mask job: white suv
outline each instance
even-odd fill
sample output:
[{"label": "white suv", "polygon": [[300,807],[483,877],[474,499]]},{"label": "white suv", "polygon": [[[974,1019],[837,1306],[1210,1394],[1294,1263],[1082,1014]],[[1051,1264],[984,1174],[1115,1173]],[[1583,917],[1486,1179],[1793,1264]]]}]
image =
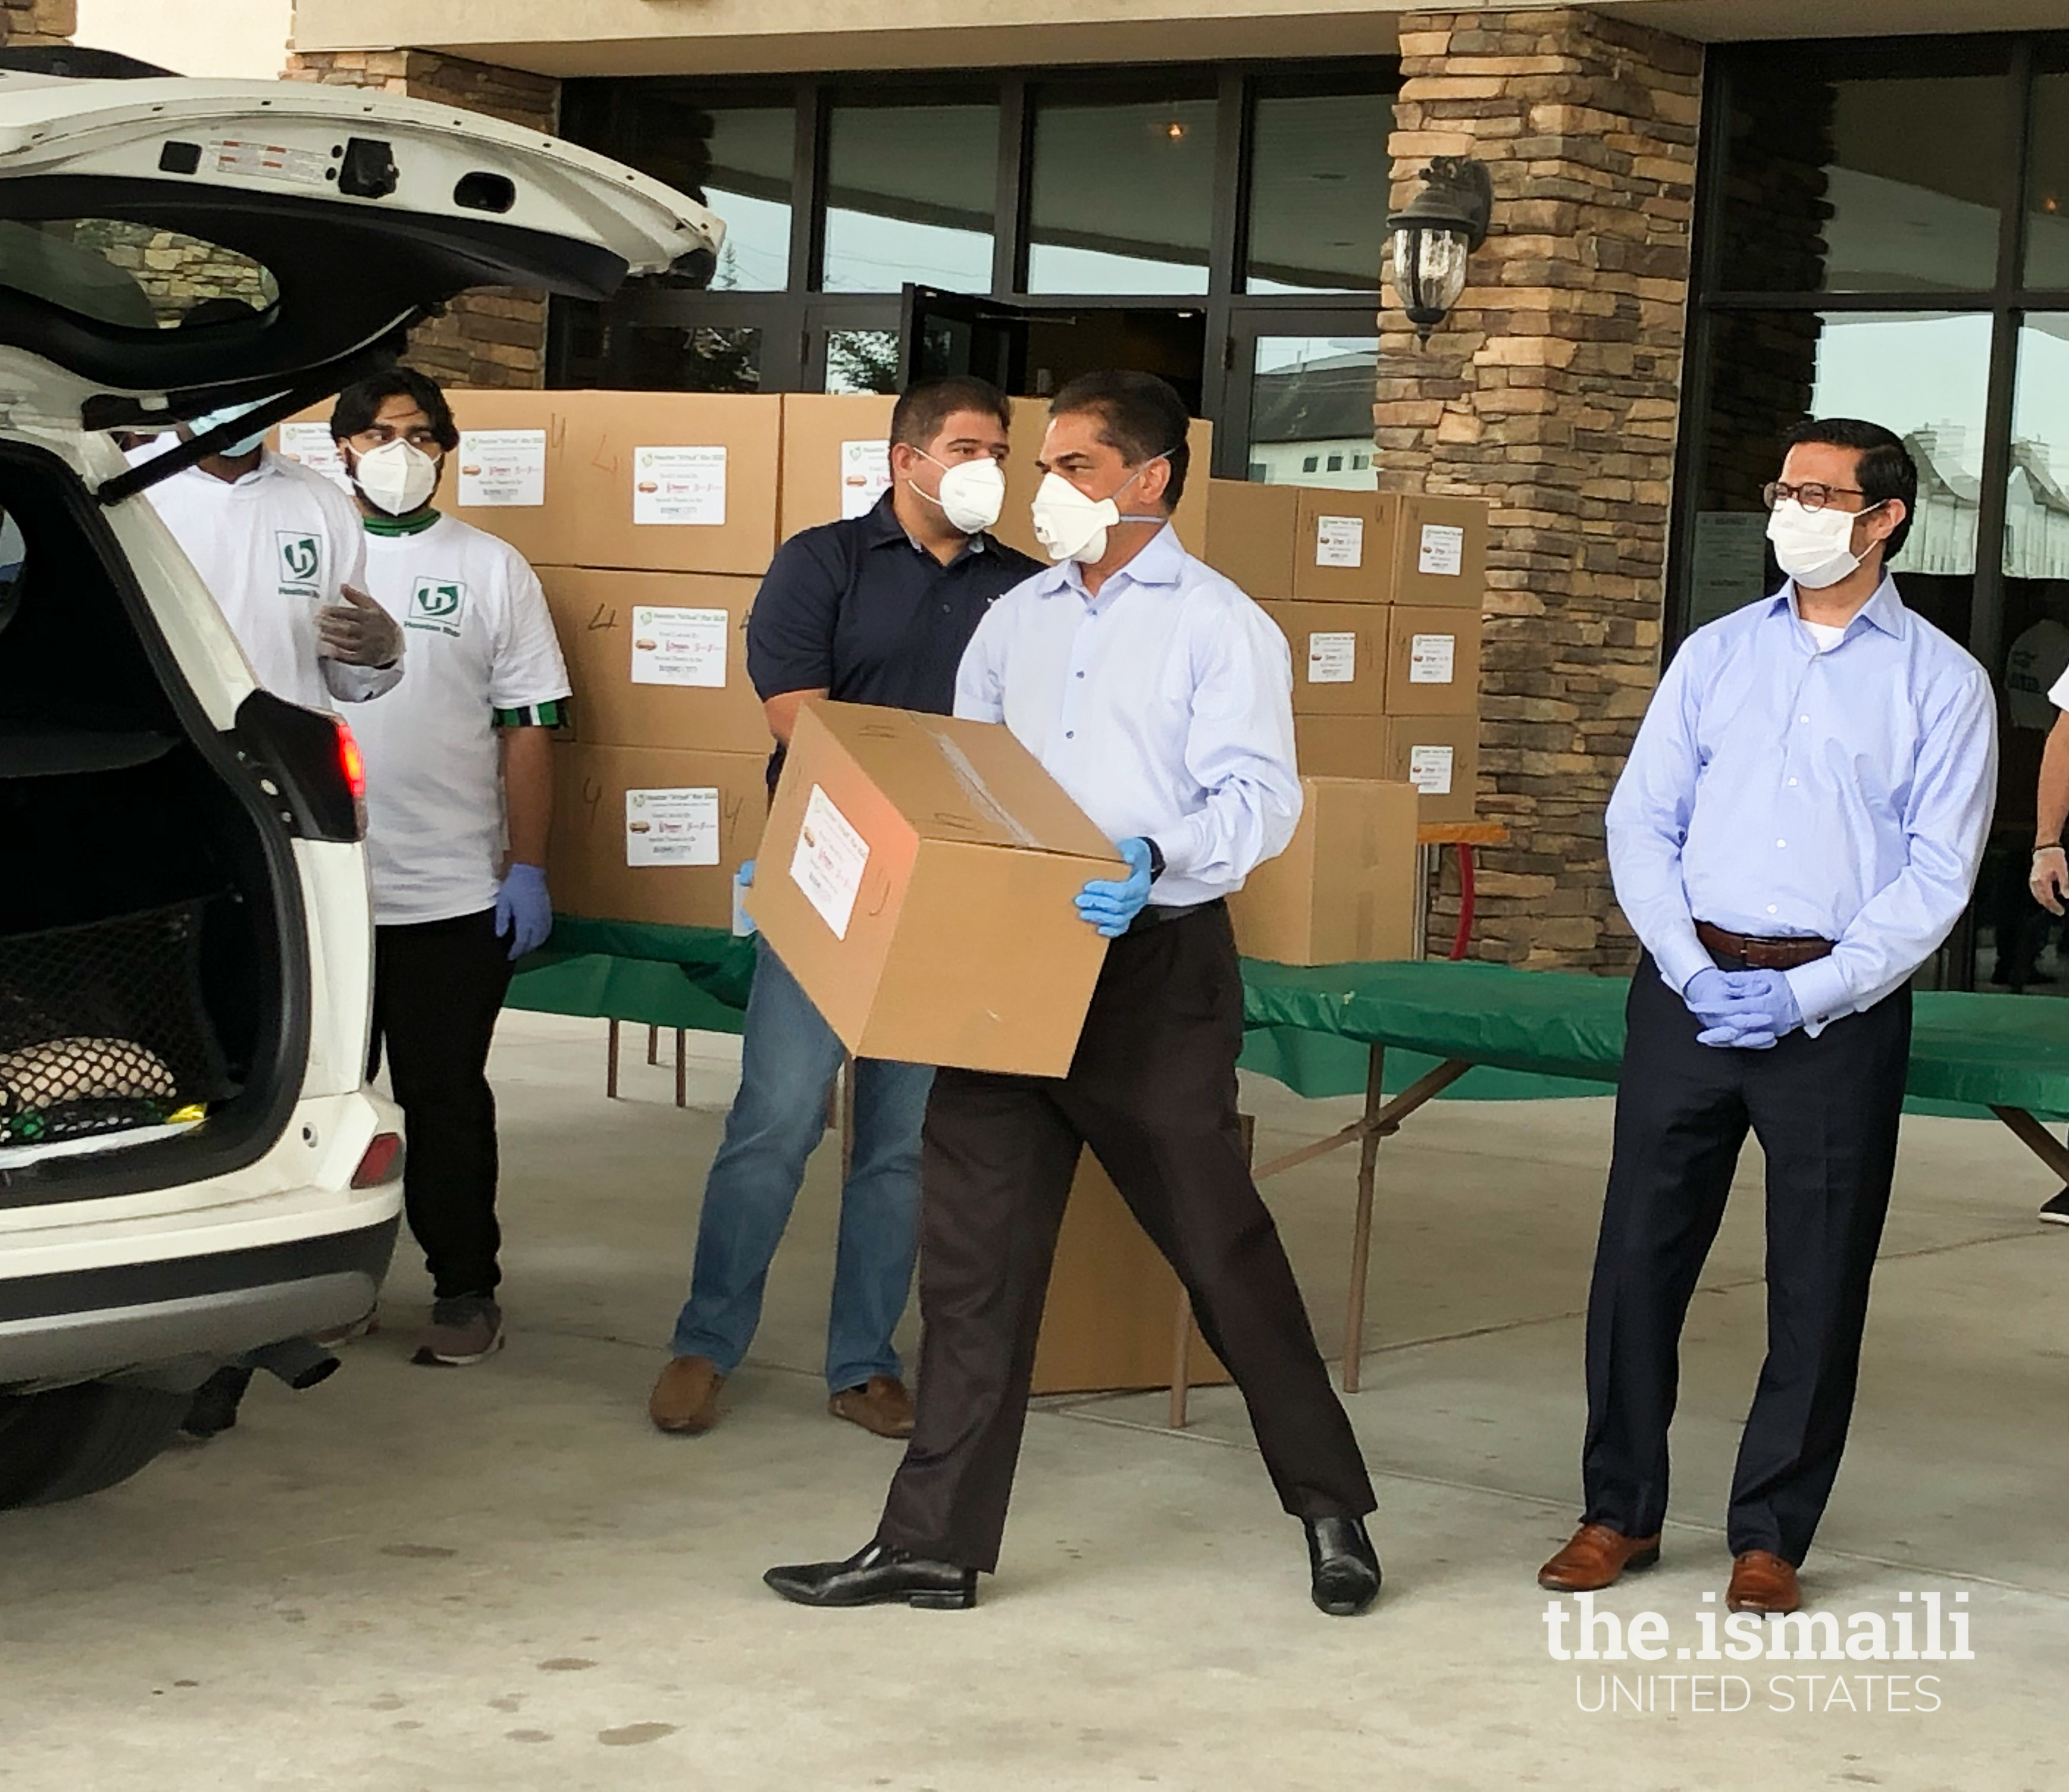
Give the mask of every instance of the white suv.
[{"label": "white suv", "polygon": [[[112,1485],[169,1442],[194,1386],[218,1364],[275,1341],[351,1321],[371,1307],[398,1234],[402,1150],[395,1112],[364,1087],[372,948],[355,751],[345,725],[263,692],[212,599],[141,492],[149,483],[260,422],[290,414],[394,359],[407,329],[462,289],[492,283],[602,298],[631,271],[708,275],[724,227],[694,202],[602,157],[484,116],[350,88],[161,78],[77,80],[0,71],[0,1506],[46,1502]],[[236,402],[261,408],[132,471],[117,439]]]}]

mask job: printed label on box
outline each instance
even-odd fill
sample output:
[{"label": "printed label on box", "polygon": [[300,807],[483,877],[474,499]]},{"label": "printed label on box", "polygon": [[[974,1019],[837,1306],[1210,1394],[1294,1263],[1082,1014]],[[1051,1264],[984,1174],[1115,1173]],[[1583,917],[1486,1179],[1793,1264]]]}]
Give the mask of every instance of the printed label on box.
[{"label": "printed label on box", "polygon": [[722,689],[726,682],[730,617],[724,610],[635,606],[632,612],[630,679],[633,684]]},{"label": "printed label on box", "polygon": [[1315,563],[1317,566],[1357,569],[1362,565],[1363,518],[1357,516],[1320,516],[1316,518],[1316,553]]},{"label": "printed label on box", "polygon": [[845,939],[870,852],[869,846],[816,784],[810,791],[798,844],[790,868],[790,876],[839,939]]},{"label": "printed label on box", "polygon": [[840,445],[841,514],[844,520],[851,520],[866,514],[892,485],[888,441],[843,441]]},{"label": "printed label on box", "polygon": [[341,453],[327,423],[305,422],[282,422],[279,430],[279,452],[284,457],[320,474],[350,493],[353,488]]},{"label": "printed label on box", "polygon": [[1458,577],[1463,574],[1464,533],[1463,527],[1432,524],[1422,527],[1418,571],[1423,574]]},{"label": "printed label on box", "polygon": [[1409,663],[1409,683],[1417,684],[1448,684],[1454,682],[1457,637],[1449,634],[1415,634],[1411,636]]},{"label": "printed label on box", "polygon": [[1418,745],[1411,747],[1409,764],[1409,781],[1424,795],[1448,795],[1452,787],[1455,749],[1448,745]]},{"label": "printed label on box", "polygon": [[626,861],[628,867],[716,866],[720,863],[720,791],[716,788],[629,789],[626,794]]},{"label": "printed label on box", "polygon": [[1311,684],[1347,684],[1355,682],[1357,636],[1354,632],[1310,633],[1308,639],[1308,682]]},{"label": "printed label on box", "polygon": [[634,525],[723,526],[726,517],[726,449],[724,446],[701,447],[635,447],[633,457]]},{"label": "printed label on box", "polygon": [[463,431],[460,432],[457,501],[461,507],[537,507],[545,502],[547,431],[542,430]]}]

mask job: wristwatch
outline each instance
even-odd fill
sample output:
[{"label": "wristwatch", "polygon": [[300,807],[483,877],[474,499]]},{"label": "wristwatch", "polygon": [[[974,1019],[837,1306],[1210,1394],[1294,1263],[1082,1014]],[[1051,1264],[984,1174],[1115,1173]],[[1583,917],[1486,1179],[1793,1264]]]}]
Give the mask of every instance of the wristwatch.
[{"label": "wristwatch", "polygon": [[1167,867],[1165,855],[1158,844],[1153,839],[1145,837],[1145,843],[1149,851],[1150,880],[1153,884],[1163,876]]}]

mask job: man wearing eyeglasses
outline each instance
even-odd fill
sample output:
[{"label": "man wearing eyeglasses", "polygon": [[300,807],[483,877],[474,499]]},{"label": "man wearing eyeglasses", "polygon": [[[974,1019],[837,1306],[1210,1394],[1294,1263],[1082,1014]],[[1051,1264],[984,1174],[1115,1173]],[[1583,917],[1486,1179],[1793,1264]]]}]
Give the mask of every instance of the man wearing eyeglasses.
[{"label": "man wearing eyeglasses", "polygon": [[1946,937],[1969,902],[1987,833],[1996,778],[1995,701],[1986,674],[1964,650],[1904,606],[1885,569],[1909,533],[1918,471],[1900,438],[1874,423],[1842,419],[1807,423],[1792,433],[1781,480],[1765,489],[1781,589],[1691,635],[1662,678],[1607,811],[1609,852],[1618,897],[1645,949],[1630,992],[1613,1154],[1589,1304],[1584,1521],[1538,1578],[1555,1592],[1595,1591],[1659,1558],[1681,1328],[1749,1129],[1766,1155],[1769,1349],[1741,1441],[1728,1513],[1732,1610],[1786,1613],[1801,1602],[1797,1581],[1839,1465],[1852,1406],[1869,1287],[1893,1176],[1910,1031],[1909,978]]}]

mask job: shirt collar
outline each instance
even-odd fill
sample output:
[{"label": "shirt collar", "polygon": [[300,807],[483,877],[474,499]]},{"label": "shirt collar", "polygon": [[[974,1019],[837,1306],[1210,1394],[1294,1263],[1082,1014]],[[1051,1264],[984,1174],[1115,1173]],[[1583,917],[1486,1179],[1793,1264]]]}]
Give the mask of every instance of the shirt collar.
[{"label": "shirt collar", "polygon": [[[873,549],[902,541],[916,552],[925,553],[929,551],[908,533],[894,511],[892,491],[888,488],[862,519],[864,545]],[[948,565],[954,565],[969,554],[986,552],[989,539],[982,532],[968,537],[965,546]]]},{"label": "shirt collar", "polygon": [[1182,579],[1185,556],[1172,525],[1168,521],[1137,554],[1105,582],[1096,599],[1085,590],[1080,562],[1064,560],[1039,575],[1039,594],[1047,596],[1069,590],[1087,602],[1106,598],[1116,592],[1123,582],[1130,586],[1176,587]]},{"label": "shirt collar", "polygon": [[[1893,578],[1886,573],[1874,594],[1847,626],[1848,636],[1863,622],[1897,641],[1906,637],[1908,610],[1903,603]],[[1798,590],[1794,580],[1788,580],[1769,602],[1769,615],[1786,612],[1794,621],[1802,621]]]}]

